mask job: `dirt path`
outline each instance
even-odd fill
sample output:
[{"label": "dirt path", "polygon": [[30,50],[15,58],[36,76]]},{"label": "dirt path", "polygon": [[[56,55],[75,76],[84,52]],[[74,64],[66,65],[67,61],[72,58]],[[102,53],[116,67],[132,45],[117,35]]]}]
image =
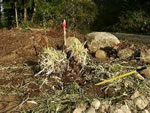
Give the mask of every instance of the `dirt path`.
[{"label": "dirt path", "polygon": [[150,41],[150,36],[148,35],[140,35],[134,34],[120,33],[112,33],[120,39],[127,40],[137,41],[145,43],[149,43]]}]

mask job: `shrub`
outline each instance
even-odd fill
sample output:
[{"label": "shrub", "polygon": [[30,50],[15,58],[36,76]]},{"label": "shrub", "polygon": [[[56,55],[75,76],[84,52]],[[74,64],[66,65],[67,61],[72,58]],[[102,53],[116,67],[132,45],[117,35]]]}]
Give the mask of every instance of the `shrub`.
[{"label": "shrub", "polygon": [[144,11],[140,10],[141,11],[128,11],[123,13],[119,18],[120,21],[115,25],[113,26],[113,30],[123,32],[121,31],[130,32],[134,32],[138,33],[145,32],[147,31],[147,27],[146,26],[150,24],[150,18]]},{"label": "shrub", "polygon": [[[38,0],[37,0],[37,4],[36,9],[37,9],[35,17],[36,22],[40,23],[39,22],[39,19],[41,23],[43,20],[46,21],[46,25],[49,27],[53,27],[55,25],[56,28],[58,24],[59,26],[61,22],[64,19],[66,19],[68,24],[68,28],[73,29],[85,29],[89,28],[91,23],[93,22],[95,18],[97,13],[97,9],[96,5],[93,1],[89,0],[54,0],[46,2],[45,0],[45,2]],[[90,11],[90,15],[89,13]]]}]

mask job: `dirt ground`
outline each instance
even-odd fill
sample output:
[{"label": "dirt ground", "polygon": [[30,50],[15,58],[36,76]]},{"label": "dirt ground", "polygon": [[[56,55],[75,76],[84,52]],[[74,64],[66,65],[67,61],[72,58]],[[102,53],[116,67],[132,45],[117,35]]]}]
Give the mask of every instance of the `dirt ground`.
[{"label": "dirt ground", "polygon": [[[32,39],[32,35],[39,34],[44,36],[45,34],[44,32],[40,31],[23,30],[19,30],[11,29],[12,30],[1,29],[0,32],[0,113],[17,113],[21,111],[30,111],[30,109],[34,108],[38,108],[40,102],[35,103],[33,100],[41,97],[41,98],[47,94],[45,93],[51,92],[51,84],[55,84],[55,82],[53,79],[49,79],[47,84],[42,85],[42,81],[46,80],[45,79],[44,77],[34,77],[34,74],[38,71],[34,68],[37,64],[38,54],[42,48],[42,44]],[[48,45],[49,43],[49,47],[53,47],[59,49],[61,49],[63,44],[63,32],[60,30],[47,30],[46,35],[49,40]],[[107,96],[112,96],[116,95],[112,93],[111,88],[108,92],[107,95],[103,95],[101,91],[97,93],[96,88],[94,88],[90,85],[85,88],[89,88],[91,95],[104,97]],[[69,31],[68,36],[75,36],[79,38],[83,43],[84,40],[84,35],[79,34],[74,32],[70,32]],[[148,47],[143,44],[141,42],[139,46],[138,44],[136,45],[143,48],[147,48]]]}]

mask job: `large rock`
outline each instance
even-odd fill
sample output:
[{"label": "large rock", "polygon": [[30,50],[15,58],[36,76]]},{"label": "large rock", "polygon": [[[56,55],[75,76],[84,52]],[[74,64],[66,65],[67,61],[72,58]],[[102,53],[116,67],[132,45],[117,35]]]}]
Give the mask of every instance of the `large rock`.
[{"label": "large rock", "polygon": [[135,52],[131,49],[129,48],[124,48],[126,49],[122,49],[118,51],[118,54],[119,58],[124,60],[133,56]]},{"label": "large rock", "polygon": [[150,49],[146,50],[142,50],[141,53],[141,61],[143,61],[147,63],[150,63]]},{"label": "large rock", "polygon": [[93,32],[88,34],[87,35],[88,47],[91,53],[92,52],[96,52],[98,49],[107,47],[111,47],[115,45],[120,43],[119,39],[117,37],[110,33],[104,32]]}]

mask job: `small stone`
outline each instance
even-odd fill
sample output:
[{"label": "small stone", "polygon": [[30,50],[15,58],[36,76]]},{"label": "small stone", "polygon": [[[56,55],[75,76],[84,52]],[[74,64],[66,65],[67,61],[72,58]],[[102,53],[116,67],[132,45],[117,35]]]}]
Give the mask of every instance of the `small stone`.
[{"label": "small stone", "polygon": [[122,49],[118,51],[118,54],[119,58],[124,60],[133,56],[134,55],[134,51],[133,50],[129,48],[124,48],[126,49]]},{"label": "small stone", "polygon": [[108,112],[109,106],[109,102],[108,101],[104,101],[101,106],[101,112],[103,113]]},{"label": "small stone", "polygon": [[141,61],[143,61],[147,63],[150,63],[150,49],[146,49],[148,50],[142,50],[141,53]]},{"label": "small stone", "polygon": [[147,106],[149,103],[147,99],[143,96],[139,96],[141,97],[136,98],[135,102],[136,106],[142,110],[146,107],[147,107]]},{"label": "small stone", "polygon": [[96,110],[98,110],[101,104],[99,100],[98,99],[94,99],[92,103],[91,104],[92,107]]},{"label": "small stone", "polygon": [[131,81],[127,80],[125,80],[124,84],[125,88],[132,87],[133,85],[133,83]]},{"label": "small stone", "polygon": [[121,106],[121,108],[114,111],[116,112],[113,113],[131,113],[131,111],[128,106],[129,105],[125,105]]},{"label": "small stone", "polygon": [[113,112],[115,113],[125,113],[120,109],[118,109]]},{"label": "small stone", "polygon": [[82,108],[77,108],[72,112],[75,113],[82,113]]},{"label": "small stone", "polygon": [[121,109],[123,112],[124,113],[131,113],[131,111],[128,106],[129,105],[123,105],[121,108]]},{"label": "small stone", "polygon": [[92,107],[91,107],[85,112],[88,113],[96,113],[95,109]]},{"label": "small stone", "polygon": [[144,111],[141,112],[143,113],[149,113],[149,111],[148,110],[144,110]]},{"label": "small stone", "polygon": [[37,106],[37,102],[33,101],[27,101],[27,103],[32,104],[36,104]]},{"label": "small stone", "polygon": [[148,68],[143,70],[142,73],[147,79],[150,79],[150,67],[148,67]]},{"label": "small stone", "polygon": [[105,51],[101,50],[97,50],[95,56],[97,59],[101,60],[105,60],[107,57],[107,55]]},{"label": "small stone", "polygon": [[131,97],[132,100],[140,96],[140,95],[139,91],[136,90],[135,92]]},{"label": "small stone", "polygon": [[76,109],[72,112],[75,113],[81,113],[85,111],[87,107],[87,104],[81,104],[76,107],[78,108],[74,108]]},{"label": "small stone", "polygon": [[144,78],[141,74],[137,73],[136,72],[135,77],[138,78],[140,80],[144,80]]}]

